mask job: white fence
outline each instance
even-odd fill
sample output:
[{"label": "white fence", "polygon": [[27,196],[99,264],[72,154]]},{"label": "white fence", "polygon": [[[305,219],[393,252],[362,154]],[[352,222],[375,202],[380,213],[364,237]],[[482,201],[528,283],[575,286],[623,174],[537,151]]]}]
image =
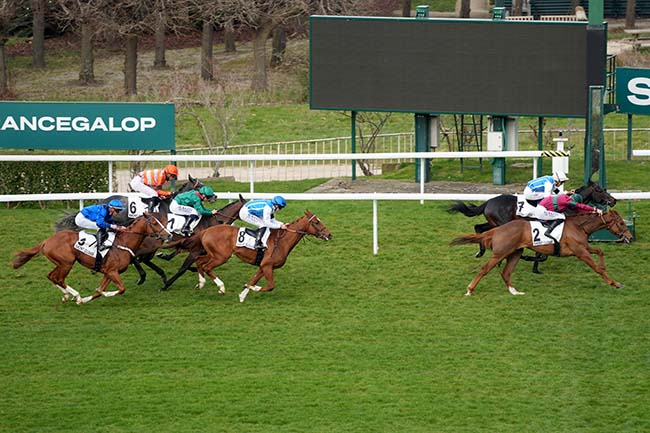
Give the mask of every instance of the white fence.
[{"label": "white fence", "polygon": [[[464,194],[424,193],[424,176],[420,183],[420,193],[359,193],[343,194],[326,193],[312,194],[283,194],[288,200],[373,200],[373,253],[378,255],[377,214],[377,202],[381,200],[418,200],[422,203],[429,200],[446,201],[450,200],[483,201],[493,197],[498,194]],[[271,198],[274,194],[254,193],[254,179],[255,161],[297,161],[305,159],[322,160],[354,160],[359,158],[360,154],[346,154],[312,155],[296,154],[294,155],[257,155],[253,156],[229,155],[178,156],[174,159],[181,161],[203,160],[210,161],[248,161],[251,172],[251,189],[247,199],[262,198]],[[167,161],[170,156],[96,155],[0,155],[0,161],[31,161],[35,162],[54,161],[107,161],[110,172],[114,161]],[[113,191],[103,193],[22,194],[0,196],[0,202],[13,202],[59,200],[79,200],[81,208],[85,200],[94,200],[103,199]],[[458,152],[426,152],[416,153],[411,152],[396,154],[363,154],[364,157],[378,160],[396,158],[420,160],[422,170],[426,159],[443,158],[458,158]],[[528,151],[514,152],[462,152],[463,156],[481,158],[501,157],[506,158],[531,158],[535,161],[542,155],[542,151]],[[650,199],[650,192],[635,192],[633,193],[612,193],[618,199]],[[238,199],[238,193],[220,193],[219,197],[226,199]],[[650,155],[650,151],[638,153],[639,156]]]}]

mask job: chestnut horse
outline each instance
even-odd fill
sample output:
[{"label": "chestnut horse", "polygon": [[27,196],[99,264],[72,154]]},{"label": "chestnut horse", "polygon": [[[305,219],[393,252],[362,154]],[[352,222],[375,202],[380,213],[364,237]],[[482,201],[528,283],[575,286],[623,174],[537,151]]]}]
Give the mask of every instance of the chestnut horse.
[{"label": "chestnut horse", "polygon": [[[57,267],[48,274],[48,278],[64,295],[62,301],[66,303],[72,295],[78,304],[86,303],[102,295],[107,297],[120,295],[125,291],[125,287],[119,275],[126,270],[134,253],[147,236],[154,236],[168,239],[172,236],[166,229],[166,214],[147,214],[137,218],[123,231],[117,232],[112,246],[102,261],[100,272],[105,274],[95,294],[82,298],[76,290],[66,284],[65,280],[76,261],[88,268],[92,268],[96,259],[75,249],[74,244],[79,240],[79,232],[70,230],[63,230],[56,233],[49,238],[32,248],[17,252],[13,264],[13,268],[17,269],[42,252]],[[108,292],[104,291],[112,281],[117,286],[119,290]]]},{"label": "chestnut horse", "polygon": [[[272,229],[268,238],[267,247],[259,264],[259,269],[248,283],[244,285],[244,290],[239,294],[240,302],[243,302],[249,291],[272,291],[275,286],[273,270],[284,265],[289,254],[301,239],[308,234],[327,241],[332,238],[332,234],[316,215],[307,210],[304,215],[288,225],[286,230],[280,229]],[[236,246],[239,231],[240,227],[219,225],[207,229],[199,233],[200,242],[206,254],[198,257],[196,261],[199,277],[199,282],[196,287],[202,289],[206,281],[204,274],[206,274],[218,285],[220,294],[225,294],[225,285],[213,272],[214,268],[225,263],[234,255],[246,263],[255,264],[258,259],[256,250],[243,247]],[[263,276],[266,281],[267,286],[261,287],[256,285]]]},{"label": "chestnut horse", "polygon": [[[459,212],[468,217],[474,217],[480,215],[484,215],[487,221],[486,223],[476,224],[474,227],[476,233],[482,233],[496,227],[518,218],[516,209],[517,207],[517,196],[507,194],[503,194],[490,199],[478,206],[470,204],[466,204],[461,201],[457,202],[447,210],[452,213]],[[574,192],[581,195],[583,203],[606,206],[612,207],[616,205],[616,199],[612,196],[603,188],[598,184],[591,181],[586,185],[579,188]],[[527,257],[523,256],[522,259],[534,261],[533,270],[534,273],[543,274],[539,269],[539,262],[546,260],[546,256],[542,254],[537,253],[535,258]],[[483,245],[479,245],[479,250],[475,255],[477,258],[482,256],[485,252]]]},{"label": "chestnut horse", "polygon": [[[524,294],[513,287],[510,277],[522,254],[524,248],[529,248],[544,254],[553,254],[554,244],[533,246],[530,223],[522,218],[482,233],[462,236],[452,240],[451,245],[482,243],[486,248],[491,249],[493,254],[468,286],[466,295],[471,295],[480,280],[505,258],[506,263],[501,272],[502,277],[511,294],[516,295]],[[564,229],[560,242],[560,257],[574,256],[588,265],[596,272],[609,284],[618,288],[623,288],[622,284],[611,279],[606,271],[602,249],[590,247],[588,243],[588,236],[601,228],[606,228],[620,239],[628,244],[633,237],[621,216],[614,209],[601,215],[595,214],[584,214],[568,216],[564,225]],[[591,255],[598,254],[599,264],[595,263]]]}]

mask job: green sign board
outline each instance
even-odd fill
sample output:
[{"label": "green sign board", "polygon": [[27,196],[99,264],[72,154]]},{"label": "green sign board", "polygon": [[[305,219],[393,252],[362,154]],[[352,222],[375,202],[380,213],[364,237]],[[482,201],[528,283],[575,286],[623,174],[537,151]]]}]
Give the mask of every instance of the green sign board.
[{"label": "green sign board", "polygon": [[174,105],[162,103],[74,103],[52,102],[0,102],[0,148],[126,150],[171,150],[175,148],[175,140]]},{"label": "green sign board", "polygon": [[635,114],[650,114],[650,69],[622,68],[616,68],[616,102],[618,106],[618,111],[622,113]]}]

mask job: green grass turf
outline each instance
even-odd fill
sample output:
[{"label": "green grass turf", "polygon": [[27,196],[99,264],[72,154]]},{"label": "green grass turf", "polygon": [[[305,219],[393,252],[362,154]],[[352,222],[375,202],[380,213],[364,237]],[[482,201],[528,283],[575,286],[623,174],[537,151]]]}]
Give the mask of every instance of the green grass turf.
[{"label": "green grass turf", "polygon": [[[45,278],[53,266],[41,256],[15,271],[9,265],[14,250],[31,247],[50,235],[61,209],[0,209],[2,258],[0,300],[0,432],[338,432],[641,432],[650,430],[650,378],[646,367],[650,364],[650,305],[647,280],[650,224],[650,203],[636,202],[638,240],[631,245],[601,244],[611,277],[627,285],[621,291],[606,285],[596,274],[574,258],[552,258],[542,265],[544,276],[530,274],[530,264],[521,262],[514,274],[515,287],[528,293],[520,298],[509,295],[497,272],[490,273],[479,285],[473,298],[463,297],[467,285],[485,259],[474,259],[475,246],[447,247],[451,238],[470,231],[478,220],[445,213],[446,202],[379,202],[379,255],[372,256],[372,204],[368,202],[293,202],[278,217],[288,222],[300,216],[306,207],[315,212],[335,235],[330,243],[310,238],[297,245],[284,268],[276,271],[276,291],[267,294],[253,293],[240,305],[236,295],[255,270],[234,258],[217,272],[229,291],[220,298],[212,281],[201,292],[194,289],[196,274],[187,274],[168,292],[160,294],[158,277],[151,271],[146,284],[136,287],[137,274],[130,268],[123,276],[128,289],[123,297],[99,299],[87,305],[61,304],[59,291]],[[87,296],[99,282],[100,277],[77,265],[68,282]],[[169,264],[159,261],[170,273],[181,263],[179,257]]]}]

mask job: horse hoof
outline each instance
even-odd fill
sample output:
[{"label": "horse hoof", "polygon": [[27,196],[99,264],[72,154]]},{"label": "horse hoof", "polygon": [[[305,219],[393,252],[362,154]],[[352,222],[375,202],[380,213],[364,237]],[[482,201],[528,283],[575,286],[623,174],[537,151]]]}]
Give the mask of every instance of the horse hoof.
[{"label": "horse hoof", "polygon": [[544,273],[541,271],[537,269],[533,269],[532,272],[539,275],[543,275]]},{"label": "horse hoof", "polygon": [[614,286],[619,289],[623,289],[625,286],[624,284],[618,283]]},{"label": "horse hoof", "polygon": [[472,292],[468,290],[465,294],[465,296],[469,297],[470,296],[472,295]]},{"label": "horse hoof", "polygon": [[138,285],[142,285],[145,281],[146,280],[142,279],[138,281],[137,284]]}]

